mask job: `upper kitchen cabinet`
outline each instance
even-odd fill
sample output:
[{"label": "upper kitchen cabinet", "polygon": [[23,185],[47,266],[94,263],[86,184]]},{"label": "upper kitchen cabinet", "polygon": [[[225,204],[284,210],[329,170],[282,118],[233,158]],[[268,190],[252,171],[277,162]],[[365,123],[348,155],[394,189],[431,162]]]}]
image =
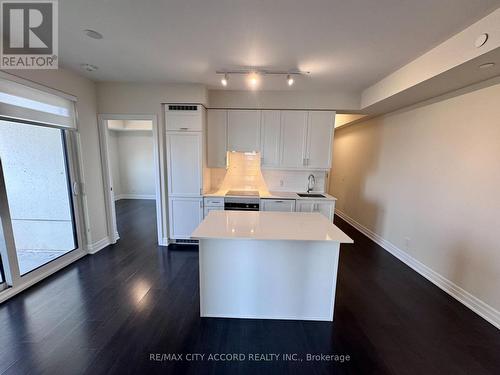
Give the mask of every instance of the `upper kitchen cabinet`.
[{"label": "upper kitchen cabinet", "polygon": [[202,105],[186,105],[170,104],[165,106],[165,111],[166,131],[192,131],[201,132],[203,123],[202,119],[203,113],[203,109]]},{"label": "upper kitchen cabinet", "polygon": [[335,112],[319,111],[310,111],[308,115],[307,138],[307,144],[305,158],[306,167],[312,169],[329,169],[331,166],[331,155],[332,139],[334,127]]},{"label": "upper kitchen cabinet", "polygon": [[289,168],[305,168],[305,154],[307,130],[307,125],[308,111],[281,111],[281,154],[280,167]]},{"label": "upper kitchen cabinet", "polygon": [[261,110],[230,110],[227,114],[227,151],[238,151],[245,152],[260,151],[260,130]]},{"label": "upper kitchen cabinet", "polygon": [[234,110],[210,109],[208,113],[208,132],[207,137],[208,167],[226,167],[226,151],[240,151],[244,152],[261,151],[261,168],[311,170],[328,170],[331,166],[331,152],[334,128],[335,111],[271,110]]},{"label": "upper kitchen cabinet", "polygon": [[263,110],[261,118],[261,165],[264,167],[279,167],[280,161],[280,150],[281,128],[281,111],[273,110]]},{"label": "upper kitchen cabinet", "polygon": [[226,167],[227,136],[227,110],[209,109],[207,119],[207,166],[213,168],[222,168]]}]

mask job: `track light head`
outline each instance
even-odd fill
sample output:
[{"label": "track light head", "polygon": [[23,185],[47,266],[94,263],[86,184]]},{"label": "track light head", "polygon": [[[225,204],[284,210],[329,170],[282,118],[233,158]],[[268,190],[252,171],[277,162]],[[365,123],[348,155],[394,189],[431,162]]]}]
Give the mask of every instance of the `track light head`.
[{"label": "track light head", "polygon": [[258,86],[259,80],[259,76],[257,72],[253,72],[249,74],[248,79],[248,84],[252,87],[250,88],[255,88]]},{"label": "track light head", "polygon": [[291,75],[287,75],[287,82],[288,86],[292,86],[294,84],[294,80],[292,76]]},{"label": "track light head", "polygon": [[228,83],[227,74],[224,74],[224,75],[221,80],[221,82],[222,86],[226,87]]}]

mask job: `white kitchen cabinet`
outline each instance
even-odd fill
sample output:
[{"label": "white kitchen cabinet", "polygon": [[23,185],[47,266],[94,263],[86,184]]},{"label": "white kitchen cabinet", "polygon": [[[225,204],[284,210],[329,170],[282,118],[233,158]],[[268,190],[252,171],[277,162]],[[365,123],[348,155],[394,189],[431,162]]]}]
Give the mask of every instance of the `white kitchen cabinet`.
[{"label": "white kitchen cabinet", "polygon": [[207,161],[208,167],[217,168],[226,168],[227,136],[227,110],[209,109],[207,117]]},{"label": "white kitchen cabinet", "polygon": [[224,207],[224,197],[214,197],[210,196],[204,198],[204,206],[207,207]]},{"label": "white kitchen cabinet", "polygon": [[165,111],[166,131],[194,131],[201,132],[203,124],[202,118],[204,108],[200,105],[190,105],[170,104],[165,106]]},{"label": "white kitchen cabinet", "polygon": [[318,212],[322,214],[328,218],[332,223],[333,221],[334,215],[335,201],[327,200],[312,200],[308,199],[304,200],[296,200],[296,212]]},{"label": "white kitchen cabinet", "polygon": [[335,112],[331,111],[271,110],[208,110],[208,132],[207,137],[208,167],[226,167],[226,151],[261,151],[261,164],[262,168],[314,170],[327,170],[331,168],[331,159]]},{"label": "white kitchen cabinet", "polygon": [[228,151],[236,151],[245,152],[260,151],[260,122],[261,110],[229,110],[227,116],[227,140],[228,138],[227,147]]},{"label": "white kitchen cabinet", "polygon": [[168,192],[169,196],[200,196],[202,193],[202,136],[201,132],[184,133],[176,132],[167,132],[166,141],[167,139],[167,162],[168,184]]},{"label": "white kitchen cabinet", "polygon": [[203,203],[202,198],[194,198],[174,197],[169,199],[169,221],[170,237],[176,239],[190,239],[191,234],[201,222],[203,219]]},{"label": "white kitchen cabinet", "polygon": [[329,169],[331,166],[331,155],[332,139],[334,128],[334,123],[335,113],[327,111],[310,111],[308,115],[307,138],[307,144],[305,158],[305,164],[308,169]]},{"label": "white kitchen cabinet", "polygon": [[286,168],[304,168],[305,164],[305,154],[307,130],[307,119],[308,115],[307,111],[281,111],[281,155],[280,166]]},{"label": "white kitchen cabinet", "polygon": [[280,153],[281,131],[281,111],[273,110],[263,110],[261,118],[261,165],[264,167],[278,167],[280,164]]},{"label": "white kitchen cabinet", "polygon": [[295,212],[295,206],[296,202],[292,199],[261,199],[260,204],[260,211],[269,211],[290,212]]},{"label": "white kitchen cabinet", "polygon": [[204,207],[204,218],[210,213],[208,212],[215,211],[222,211],[225,209],[222,207]]},{"label": "white kitchen cabinet", "polygon": [[215,211],[224,210],[224,198],[222,197],[205,197],[204,200],[204,217],[206,217],[210,211]]}]

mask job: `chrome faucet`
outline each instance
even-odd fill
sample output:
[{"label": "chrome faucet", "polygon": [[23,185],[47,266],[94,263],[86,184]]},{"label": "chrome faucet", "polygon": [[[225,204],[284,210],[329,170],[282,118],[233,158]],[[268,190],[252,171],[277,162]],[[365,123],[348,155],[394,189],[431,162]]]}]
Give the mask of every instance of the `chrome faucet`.
[{"label": "chrome faucet", "polygon": [[313,189],[315,185],[315,178],[313,174],[311,174],[308,176],[307,193],[310,193]]}]

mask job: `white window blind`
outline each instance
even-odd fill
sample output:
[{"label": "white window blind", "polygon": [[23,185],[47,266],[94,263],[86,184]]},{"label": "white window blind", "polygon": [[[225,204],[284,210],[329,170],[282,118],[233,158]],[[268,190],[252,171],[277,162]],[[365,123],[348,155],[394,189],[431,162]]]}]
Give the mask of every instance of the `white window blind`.
[{"label": "white window blind", "polygon": [[4,78],[0,78],[0,116],[8,118],[51,125],[63,128],[76,128],[76,123],[74,105],[73,101],[63,97],[36,89]]}]

